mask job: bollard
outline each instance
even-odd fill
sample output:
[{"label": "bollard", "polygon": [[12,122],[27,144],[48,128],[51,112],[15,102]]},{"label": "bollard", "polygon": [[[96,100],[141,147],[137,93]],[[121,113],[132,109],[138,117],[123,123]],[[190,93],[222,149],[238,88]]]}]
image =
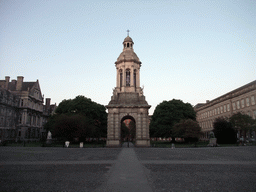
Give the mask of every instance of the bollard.
[{"label": "bollard", "polygon": [[83,148],[83,142],[80,142],[80,148]]},{"label": "bollard", "polygon": [[172,149],[176,148],[175,147],[174,143],[172,143]]},{"label": "bollard", "polygon": [[66,140],[65,145],[68,149],[69,146],[69,143],[71,142],[67,141]]}]

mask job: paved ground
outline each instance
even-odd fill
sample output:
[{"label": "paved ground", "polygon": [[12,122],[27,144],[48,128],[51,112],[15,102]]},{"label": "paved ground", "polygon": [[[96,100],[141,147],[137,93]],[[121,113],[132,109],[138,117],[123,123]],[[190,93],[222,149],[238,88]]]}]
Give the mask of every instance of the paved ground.
[{"label": "paved ground", "polygon": [[98,148],[84,149],[68,148],[44,148],[0,147],[0,191],[107,191],[156,191],[154,192],[163,191],[256,191],[256,147],[211,148],[178,149],[144,148],[122,148],[118,149]]}]

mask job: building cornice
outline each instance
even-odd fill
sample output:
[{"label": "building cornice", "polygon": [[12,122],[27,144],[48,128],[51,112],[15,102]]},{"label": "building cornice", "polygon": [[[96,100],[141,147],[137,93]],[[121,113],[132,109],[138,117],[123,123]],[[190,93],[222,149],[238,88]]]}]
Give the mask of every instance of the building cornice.
[{"label": "building cornice", "polygon": [[241,95],[248,93],[254,90],[256,90],[256,80],[254,81],[249,83],[232,91],[225,94],[204,104],[202,105],[204,106],[200,106],[196,108],[195,107],[195,111],[197,111],[202,110],[217,104],[224,101],[230,100]]}]

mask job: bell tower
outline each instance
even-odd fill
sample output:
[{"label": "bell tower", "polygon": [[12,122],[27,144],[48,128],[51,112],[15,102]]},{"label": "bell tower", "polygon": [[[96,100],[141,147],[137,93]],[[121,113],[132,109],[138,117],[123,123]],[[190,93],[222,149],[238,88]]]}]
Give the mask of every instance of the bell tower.
[{"label": "bell tower", "polygon": [[123,52],[120,54],[115,63],[116,71],[116,86],[113,90],[113,95],[108,105],[106,106],[108,110],[108,123],[107,146],[110,147],[121,147],[121,126],[122,120],[128,118],[133,120],[136,128],[135,145],[138,147],[150,147],[149,128],[148,110],[151,106],[147,103],[143,94],[143,90],[140,86],[140,71],[141,63],[133,48],[134,43],[132,39],[128,34],[123,43]]},{"label": "bell tower", "polygon": [[141,91],[140,84],[140,71],[141,63],[138,57],[134,51],[133,48],[134,43],[132,39],[128,36],[124,39],[123,46],[123,51],[120,55],[115,63],[116,67],[117,75],[116,90],[122,92],[139,92]]}]

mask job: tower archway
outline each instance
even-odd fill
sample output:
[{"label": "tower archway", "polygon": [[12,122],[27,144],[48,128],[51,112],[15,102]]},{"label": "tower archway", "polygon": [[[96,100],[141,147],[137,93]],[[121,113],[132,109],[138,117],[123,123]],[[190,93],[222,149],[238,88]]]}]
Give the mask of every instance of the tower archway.
[{"label": "tower archway", "polygon": [[122,118],[120,124],[121,122],[121,141],[124,142],[126,141],[135,142],[136,136],[136,123],[135,119],[131,116],[129,115],[127,115]]}]

